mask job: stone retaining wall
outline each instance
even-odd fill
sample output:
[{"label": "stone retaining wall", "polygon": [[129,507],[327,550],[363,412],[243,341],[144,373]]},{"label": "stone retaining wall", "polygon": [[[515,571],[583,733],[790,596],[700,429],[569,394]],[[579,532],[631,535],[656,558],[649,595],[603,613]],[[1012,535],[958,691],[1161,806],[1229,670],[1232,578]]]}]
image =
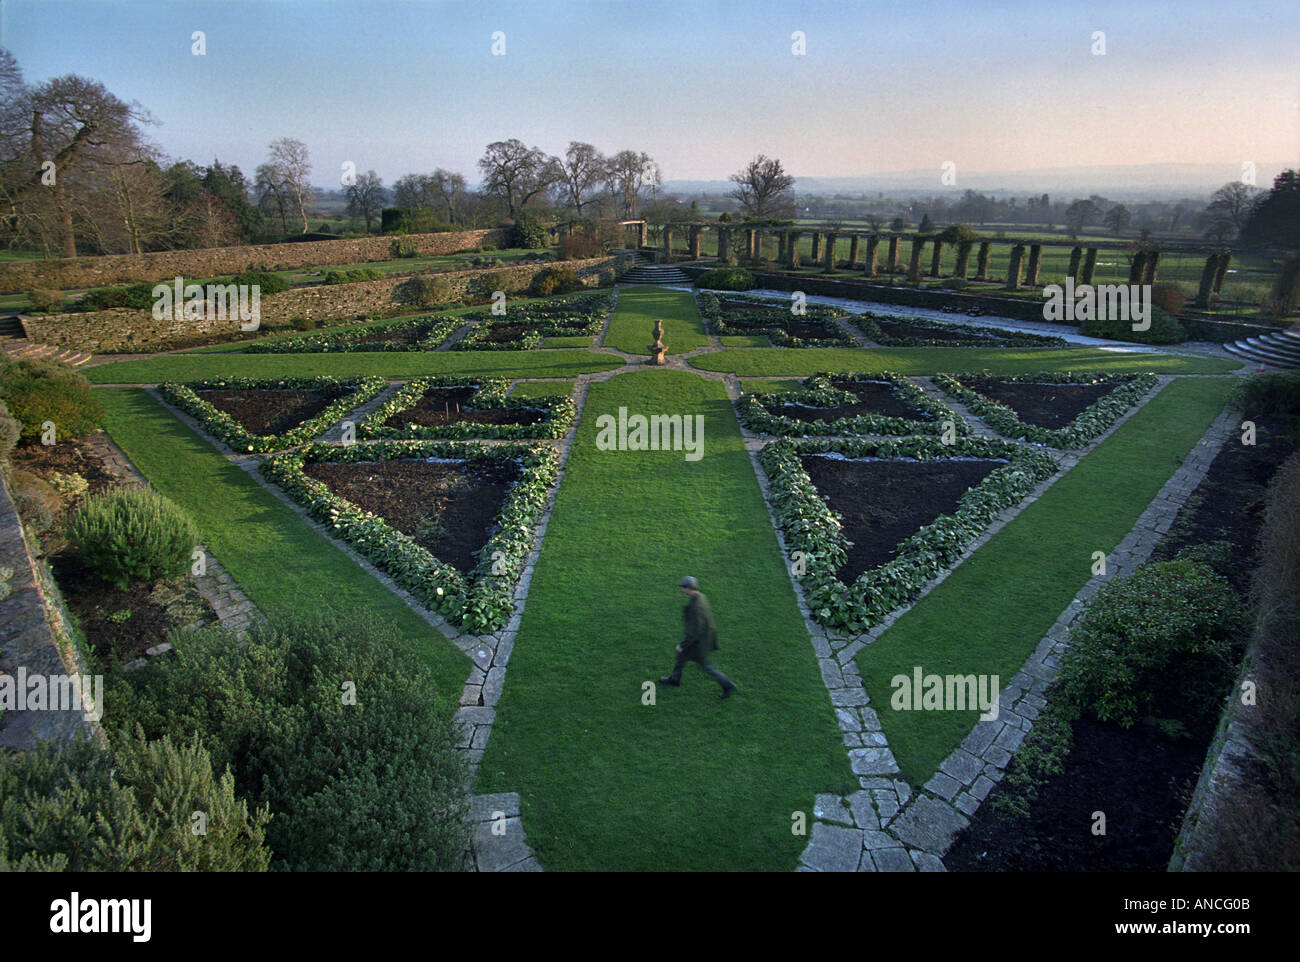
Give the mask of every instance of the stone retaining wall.
[{"label": "stone retaining wall", "polygon": [[[204,338],[236,337],[240,323],[237,318],[192,320],[155,319],[149,310],[116,308],[102,311],[48,315],[24,315],[21,320],[28,337],[39,343],[97,353],[146,353],[191,345]],[[404,277],[337,285],[317,285],[295,289],[262,298],[260,305],[262,327],[284,326],[297,316],[315,320],[319,326],[358,319],[358,315],[379,318],[419,312],[420,306],[398,300],[400,288],[412,278]],[[488,290],[517,294],[527,291],[540,271],[556,265],[535,263],[494,269],[456,272],[428,275],[447,282],[449,300],[462,299],[475,281]],[[572,267],[586,286],[610,285],[635,259],[629,255],[563,262],[561,266]]]},{"label": "stone retaining wall", "polygon": [[392,260],[391,245],[395,239],[414,247],[421,256],[445,255],[469,250],[485,243],[500,248],[508,244],[505,230],[499,229],[422,234],[377,236],[326,241],[293,242],[233,247],[0,263],[0,293],[21,293],[39,289],[62,290],[99,287],[114,284],[173,279],[176,275],[189,279],[202,279],[234,274],[263,266],[275,269],[383,261]]}]

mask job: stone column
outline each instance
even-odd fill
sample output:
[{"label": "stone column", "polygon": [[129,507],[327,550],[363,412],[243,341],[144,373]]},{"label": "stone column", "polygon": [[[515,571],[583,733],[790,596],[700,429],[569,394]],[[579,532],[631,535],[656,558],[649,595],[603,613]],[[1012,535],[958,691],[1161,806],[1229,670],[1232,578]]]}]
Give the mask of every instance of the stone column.
[{"label": "stone column", "polygon": [[744,256],[746,261],[752,262],[756,259],[755,254],[755,237],[756,231],[752,228],[745,228],[745,252]]},{"label": "stone column", "polygon": [[888,249],[887,272],[891,276],[897,271],[899,264],[900,235],[890,235]]},{"label": "stone column", "polygon": [[1292,257],[1284,260],[1270,292],[1273,314],[1278,318],[1284,318],[1296,305],[1300,298],[1300,258]]},{"label": "stone column", "polygon": [[930,277],[941,277],[941,264],[944,242],[937,237],[932,240],[933,249],[931,258]]},{"label": "stone column", "polygon": [[673,255],[672,247],[673,237],[673,232],[672,227],[668,225],[664,225],[662,229],[663,247],[663,259],[664,263],[671,263]]},{"label": "stone column", "polygon": [[689,228],[689,252],[692,260],[699,260],[701,257],[701,229],[700,225],[692,224]]},{"label": "stone column", "polygon": [[1131,285],[1136,285],[1141,283],[1145,267],[1147,255],[1146,251],[1138,250],[1133,257],[1128,282]]},{"label": "stone column", "polygon": [[786,265],[789,269],[798,269],[800,265],[800,251],[799,247],[801,235],[799,231],[791,231],[787,233],[786,252],[787,256]]},{"label": "stone column", "polygon": [[1208,305],[1210,295],[1212,291],[1217,267],[1218,254],[1210,254],[1207,258],[1200,278],[1196,300],[1197,305],[1204,307]]},{"label": "stone column", "polygon": [[786,264],[788,259],[787,255],[788,231],[782,231],[778,233],[778,263],[782,265]]},{"label": "stone column", "polygon": [[987,280],[991,253],[991,242],[987,241],[982,241],[977,254],[976,279],[981,280]]},{"label": "stone column", "polygon": [[812,233],[812,246],[810,258],[812,263],[820,263],[822,256],[822,234],[819,230]]},{"label": "stone column", "polygon": [[1156,279],[1161,255],[1159,249],[1148,252],[1144,267],[1142,283],[1146,285],[1154,284]]},{"label": "stone column", "polygon": [[1025,245],[1017,244],[1012,249],[1010,255],[1010,261],[1005,286],[1006,290],[1020,290],[1022,269],[1025,256]]},{"label": "stone column", "polygon": [[907,278],[909,282],[917,283],[920,279],[921,273],[921,259],[924,251],[925,241],[923,235],[913,235],[912,242],[911,255]]},{"label": "stone column", "polygon": [[967,279],[969,271],[969,263],[970,255],[973,245],[972,240],[962,240],[958,244],[954,276],[959,279],[963,280]]},{"label": "stone column", "polygon": [[879,235],[872,235],[868,237],[866,249],[864,272],[866,276],[873,277],[878,275],[878,262],[877,258],[880,239]]},{"label": "stone column", "polygon": [[643,221],[638,224],[638,246],[643,248],[648,246],[648,224]]},{"label": "stone column", "polygon": [[824,269],[824,273],[835,273],[837,268],[835,247],[836,248],[837,235],[833,233],[828,233],[825,238]]},{"label": "stone column", "polygon": [[1092,285],[1095,272],[1098,254],[1098,248],[1094,247],[1090,247],[1086,249],[1081,276],[1079,280],[1079,285]]},{"label": "stone column", "polygon": [[1082,257],[1082,250],[1081,246],[1075,246],[1071,252],[1069,263],[1067,270],[1067,277],[1074,278],[1077,282],[1080,264]]},{"label": "stone column", "polygon": [[725,264],[729,264],[731,260],[730,249],[730,229],[725,227],[718,227],[718,238],[717,259],[719,263]]},{"label": "stone column", "polygon": [[1230,263],[1231,257],[1231,253],[1222,253],[1218,255],[1218,261],[1212,290],[1216,295],[1220,292],[1222,285],[1224,279]]},{"label": "stone column", "polygon": [[1031,244],[1029,250],[1029,256],[1025,281],[1026,285],[1031,286],[1036,286],[1039,284],[1042,244]]},{"label": "stone column", "polygon": [[850,270],[854,269],[858,261],[860,242],[860,235],[856,233],[851,235],[849,253],[848,258]]}]

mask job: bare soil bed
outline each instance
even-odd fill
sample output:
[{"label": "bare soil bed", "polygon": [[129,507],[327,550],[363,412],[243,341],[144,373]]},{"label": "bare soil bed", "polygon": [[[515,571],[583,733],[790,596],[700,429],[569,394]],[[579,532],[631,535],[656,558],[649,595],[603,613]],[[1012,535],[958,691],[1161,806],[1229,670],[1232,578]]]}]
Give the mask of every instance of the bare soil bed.
[{"label": "bare soil bed", "polygon": [[503,425],[529,425],[544,420],[546,412],[532,407],[493,407],[477,408],[472,406],[474,397],[479,392],[475,387],[459,387],[430,388],[416,404],[395,413],[384,421],[386,426],[400,429],[411,423],[428,428],[463,422]]},{"label": "bare soil bed", "polygon": [[883,332],[891,337],[902,338],[912,338],[963,343],[972,341],[993,344],[997,343],[996,338],[978,333],[919,326],[900,321],[888,320],[878,317],[873,320]]},{"label": "bare soil bed", "polygon": [[1122,385],[1123,381],[1092,384],[1053,384],[1003,381],[985,378],[972,378],[961,381],[965,386],[1012,409],[1024,423],[1050,429],[1065,428],[1088,407]]},{"label": "bare soil bed", "polygon": [[955,511],[963,494],[1005,463],[995,460],[885,461],[839,459],[807,454],[800,459],[815,487],[831,509],[843,517],[843,535],[851,542],[846,563],[838,573],[840,580],[849,585],[862,574],[895,558],[898,544],[940,516]]},{"label": "bare soil bed", "polygon": [[515,462],[478,462],[407,460],[348,463],[310,462],[302,469],[310,477],[324,483],[333,493],[384,519],[393,528],[409,536],[436,557],[468,575],[478,564],[477,554],[496,530],[495,520],[510,489],[521,474]]},{"label": "bare soil bed", "polygon": [[300,388],[296,389],[267,389],[199,390],[194,393],[203,400],[237,420],[251,435],[276,435],[292,429],[314,417],[339,398],[351,393],[351,388]]},{"label": "bare soil bed", "polygon": [[934,420],[932,415],[905,402],[894,385],[887,382],[873,381],[850,381],[836,380],[831,383],[836,388],[854,394],[859,400],[855,403],[826,408],[788,403],[772,403],[764,405],[770,413],[810,422],[831,422],[844,417],[855,417],[872,414],[922,421]]}]

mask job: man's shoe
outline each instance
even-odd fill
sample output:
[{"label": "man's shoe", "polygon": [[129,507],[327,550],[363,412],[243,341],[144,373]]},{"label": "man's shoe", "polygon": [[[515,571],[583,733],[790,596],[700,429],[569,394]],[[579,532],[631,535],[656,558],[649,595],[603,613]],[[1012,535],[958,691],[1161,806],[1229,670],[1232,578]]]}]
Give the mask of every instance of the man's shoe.
[{"label": "man's shoe", "polygon": [[720,693],[719,697],[721,700],[725,700],[730,697],[732,693],[736,691],[738,686],[733,683],[733,684],[728,687],[724,687],[723,691]]},{"label": "man's shoe", "polygon": [[675,680],[669,676],[662,676],[658,679],[660,684],[677,687],[681,684],[680,680]]}]

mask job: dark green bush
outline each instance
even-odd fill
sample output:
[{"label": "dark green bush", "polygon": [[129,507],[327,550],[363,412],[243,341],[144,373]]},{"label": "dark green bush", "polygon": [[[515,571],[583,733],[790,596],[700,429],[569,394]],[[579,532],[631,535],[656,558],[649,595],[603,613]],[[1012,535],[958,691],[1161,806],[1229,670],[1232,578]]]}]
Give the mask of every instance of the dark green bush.
[{"label": "dark green bush", "polygon": [[1093,711],[1098,719],[1129,727],[1164,693],[1176,692],[1181,699],[1202,709],[1212,707],[1231,679],[1229,637],[1239,626],[1239,600],[1229,584],[1208,565],[1189,559],[1144,564],[1133,575],[1108,582],[1087,605],[1071,629],[1071,644],[1062,657],[1058,683],[1064,696],[1079,707]]},{"label": "dark green bush", "polygon": [[534,278],[532,284],[533,292],[539,296],[545,296],[568,293],[580,289],[584,286],[572,267],[556,266],[542,269]]},{"label": "dark green bush", "polygon": [[725,290],[749,290],[756,286],[756,281],[752,273],[745,268],[716,268],[704,271],[695,280],[696,287]]},{"label": "dark green bush", "polygon": [[395,288],[393,294],[395,301],[427,308],[449,301],[452,295],[452,287],[450,281],[445,277],[421,275],[409,279]]},{"label": "dark green bush", "polygon": [[1154,303],[1150,307],[1151,315],[1149,328],[1144,331],[1133,331],[1132,321],[1109,317],[1105,319],[1091,318],[1082,322],[1080,326],[1080,333],[1087,336],[1149,344],[1171,344],[1185,342],[1188,338],[1188,334],[1179,321]]},{"label": "dark green bush", "polygon": [[4,401],[0,400],[0,461],[7,460],[20,439],[22,425],[20,421],[12,417],[8,407]]},{"label": "dark green bush", "polygon": [[62,292],[52,290],[33,290],[28,293],[28,299],[33,311],[60,313],[64,308],[64,301]]},{"label": "dark green bush", "polygon": [[[237,797],[231,772],[216,776],[208,753],[194,737],[177,746],[167,734],[152,742],[124,733],[112,740],[111,755],[90,740],[78,740],[60,750],[48,741],[21,753],[0,752],[0,871],[266,871],[271,854],[264,845],[268,811],[249,812],[247,803]],[[195,833],[194,812],[205,814],[204,834]]]},{"label": "dark green bush", "polygon": [[1261,373],[1249,376],[1234,387],[1233,402],[1249,415],[1300,416],[1300,370]]},{"label": "dark green bush", "polygon": [[524,213],[519,215],[512,229],[511,247],[534,249],[549,246],[549,235],[546,229],[536,217],[530,214]]},{"label": "dark green bush", "polygon": [[46,422],[54,422],[56,441],[81,437],[101,429],[104,424],[104,411],[92,394],[89,381],[69,365],[46,359],[26,359],[15,362],[0,357],[0,399],[5,401],[12,416],[22,423],[21,438],[31,443],[40,439]]},{"label": "dark green bush", "polygon": [[76,304],[76,310],[89,311],[117,308],[152,309],[155,300],[152,289],[156,286],[152,281],[126,286],[101,288],[87,292]]},{"label": "dark green bush", "polygon": [[230,765],[240,795],[270,808],[273,817],[266,834],[278,869],[313,871],[405,871],[460,870],[467,845],[465,763],[457,744],[454,691],[440,698],[426,666],[409,654],[412,644],[387,623],[317,611],[270,628],[255,629],[243,647],[218,628],[189,632],[176,638],[175,657],[162,664],[158,659],[120,679],[105,696],[113,725],[140,723],[146,733],[197,732],[218,766]]},{"label": "dark green bush", "polygon": [[293,317],[290,323],[294,329],[302,331],[313,330],[318,327],[318,321],[314,318],[309,318],[301,315]]},{"label": "dark green bush", "polygon": [[381,271],[371,268],[358,268],[345,270],[332,270],[327,272],[323,282],[328,285],[344,284],[383,279],[385,275]]},{"label": "dark green bush", "polygon": [[246,272],[234,276],[229,282],[238,285],[258,286],[260,296],[265,296],[282,292],[289,288],[289,282],[279,275],[267,272]]},{"label": "dark green bush", "polygon": [[74,552],[87,568],[104,580],[119,587],[141,582],[150,583],[178,577],[187,571],[198,536],[195,525],[178,506],[158,493],[141,487],[115,489],[85,499],[69,519],[67,537]]}]

